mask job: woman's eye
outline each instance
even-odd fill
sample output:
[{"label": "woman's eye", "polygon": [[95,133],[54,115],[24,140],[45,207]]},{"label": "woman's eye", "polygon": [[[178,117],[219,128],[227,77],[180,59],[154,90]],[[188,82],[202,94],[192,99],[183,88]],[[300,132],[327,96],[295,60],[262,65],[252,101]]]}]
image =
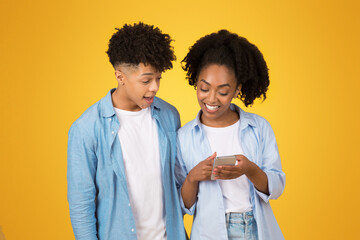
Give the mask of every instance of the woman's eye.
[{"label": "woman's eye", "polygon": [[227,96],[229,94],[227,93],[218,93],[222,96]]},{"label": "woman's eye", "polygon": [[200,88],[200,91],[204,92],[208,92],[209,90],[208,89],[204,89]]},{"label": "woman's eye", "polygon": [[141,81],[145,84],[151,83],[150,82],[150,80],[146,80],[148,81]]}]

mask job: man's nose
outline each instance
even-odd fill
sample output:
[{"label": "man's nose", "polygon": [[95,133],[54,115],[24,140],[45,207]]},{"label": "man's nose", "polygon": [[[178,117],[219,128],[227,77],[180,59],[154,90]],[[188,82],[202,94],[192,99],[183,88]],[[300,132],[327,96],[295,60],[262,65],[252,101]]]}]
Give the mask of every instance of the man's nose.
[{"label": "man's nose", "polygon": [[160,82],[156,80],[152,81],[149,89],[150,91],[156,93],[159,89]]}]

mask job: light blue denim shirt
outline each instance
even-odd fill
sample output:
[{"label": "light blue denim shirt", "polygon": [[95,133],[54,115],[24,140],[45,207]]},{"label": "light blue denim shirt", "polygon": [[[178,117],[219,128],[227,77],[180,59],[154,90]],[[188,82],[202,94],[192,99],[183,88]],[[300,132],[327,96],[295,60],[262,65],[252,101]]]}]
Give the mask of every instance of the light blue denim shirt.
[{"label": "light blue denim shirt", "polygon": [[[278,149],[273,131],[269,123],[263,118],[255,114],[245,112],[232,103],[231,109],[239,112],[240,118],[240,125],[239,136],[245,156],[251,161],[255,163],[267,174],[268,180],[269,195],[259,192],[250,181],[250,196],[255,219],[257,223],[259,240],[279,240],[284,239],[270,206],[269,200],[278,198],[283,192],[285,184],[285,175],[282,170]],[[194,216],[191,234],[191,238],[195,240],[211,239],[222,240],[228,240],[225,213],[222,191],[219,185],[218,181],[201,181],[199,185],[197,200],[190,209],[186,208],[179,193],[183,212]],[[177,144],[177,161],[175,171],[177,180],[177,184],[182,185],[187,175],[192,168],[212,154],[211,148],[202,128],[199,118],[201,111],[196,118],[185,125],[178,131]]]},{"label": "light blue denim shirt", "polygon": [[[68,198],[71,220],[76,240],[96,240],[137,239],[134,216],[131,209],[120,142],[117,135],[120,124],[114,110],[111,97],[112,89],[105,97],[85,111],[79,119],[74,122],[69,132],[68,149],[68,170],[67,174],[68,184]],[[152,117],[156,119],[158,130],[164,200],[166,230],[168,239],[185,239],[185,234],[180,204],[174,174],[174,170],[176,154],[176,132],[180,125],[179,115],[175,107],[156,97],[151,107]]]}]

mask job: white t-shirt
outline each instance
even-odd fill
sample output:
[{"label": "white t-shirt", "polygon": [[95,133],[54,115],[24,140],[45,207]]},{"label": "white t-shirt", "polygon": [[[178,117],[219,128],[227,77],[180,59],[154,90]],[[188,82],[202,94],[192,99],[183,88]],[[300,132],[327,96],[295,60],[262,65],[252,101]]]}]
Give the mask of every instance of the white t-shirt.
[{"label": "white t-shirt", "polygon": [[[226,127],[220,128],[216,128],[207,126],[202,123],[202,127],[209,142],[212,152],[217,152],[217,156],[239,155],[243,154],[243,150],[241,146],[239,134],[240,121],[238,121],[234,124]],[[233,212],[238,212],[243,213],[252,210],[252,206],[250,200],[250,190],[249,186],[248,179],[245,175],[243,175],[235,179],[227,180],[217,180],[221,188],[223,196],[225,211],[226,213]]]},{"label": "white t-shirt", "polygon": [[163,202],[162,178],[158,134],[156,120],[151,117],[151,110],[149,107],[136,112],[127,111],[115,108],[115,111],[120,123],[118,135],[121,145],[129,195],[132,211],[134,215],[137,232],[137,237],[141,240],[166,239],[165,216]]}]

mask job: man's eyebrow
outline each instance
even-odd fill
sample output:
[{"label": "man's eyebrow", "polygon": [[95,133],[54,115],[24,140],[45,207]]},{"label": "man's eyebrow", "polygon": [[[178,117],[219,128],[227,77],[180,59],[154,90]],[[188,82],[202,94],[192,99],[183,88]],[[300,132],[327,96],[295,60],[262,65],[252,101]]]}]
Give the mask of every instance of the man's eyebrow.
[{"label": "man's eyebrow", "polygon": [[140,76],[153,75],[155,74],[151,72],[144,72],[146,73],[142,73]]}]

